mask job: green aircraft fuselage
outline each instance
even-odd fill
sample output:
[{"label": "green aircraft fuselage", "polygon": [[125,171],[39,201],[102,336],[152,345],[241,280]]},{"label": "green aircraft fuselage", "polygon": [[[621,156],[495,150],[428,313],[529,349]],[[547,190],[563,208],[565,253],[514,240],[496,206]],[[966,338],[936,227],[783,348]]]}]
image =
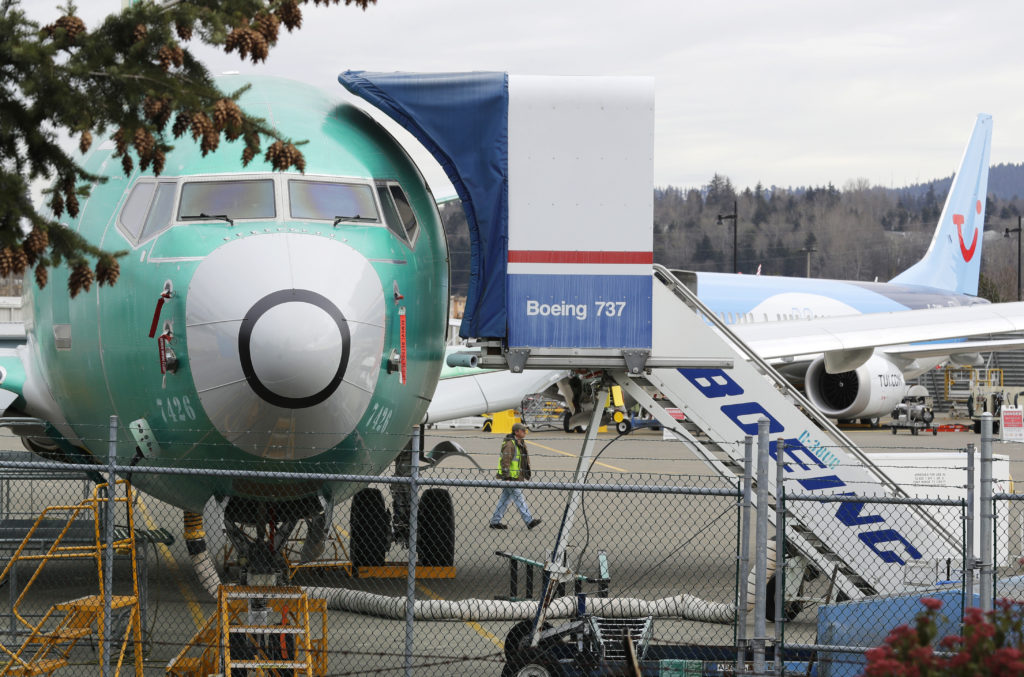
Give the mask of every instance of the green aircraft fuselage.
[{"label": "green aircraft fuselage", "polygon": [[[109,180],[94,187],[72,228],[107,251],[125,250],[117,283],[68,298],[68,270],[55,268],[45,289],[27,285],[28,342],[21,354],[25,380],[16,406],[49,422],[50,441],[66,456],[84,450],[102,461],[106,457],[109,415],[119,416],[118,457],[124,462],[142,448],[141,465],[377,474],[392,462],[423,415],[441,371],[448,298],[447,248],[434,201],[419,171],[393,137],[364,113],[305,85],[260,77],[238,102],[250,113],[265,118],[285,136],[304,140],[305,173],[275,172],[260,158],[242,168],[240,143],[224,143],[205,158],[192,140],[180,138],[159,178],[138,170],[126,178],[109,142],[98,145],[84,165]],[[200,510],[211,496],[281,501],[321,495],[336,500],[350,495],[358,486],[220,477],[181,477],[138,473],[132,479],[139,488],[184,509]],[[220,82],[228,92],[251,80],[236,75]]]}]

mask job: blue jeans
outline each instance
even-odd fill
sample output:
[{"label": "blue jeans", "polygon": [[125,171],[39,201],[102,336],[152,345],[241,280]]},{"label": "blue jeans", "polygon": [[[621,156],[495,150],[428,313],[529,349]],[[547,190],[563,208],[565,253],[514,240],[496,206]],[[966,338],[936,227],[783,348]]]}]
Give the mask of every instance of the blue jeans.
[{"label": "blue jeans", "polygon": [[503,488],[496,508],[490,521],[491,524],[497,524],[501,522],[510,502],[513,502],[519,511],[524,523],[528,524],[533,521],[529,508],[523,495],[522,489],[510,483],[510,485]]}]

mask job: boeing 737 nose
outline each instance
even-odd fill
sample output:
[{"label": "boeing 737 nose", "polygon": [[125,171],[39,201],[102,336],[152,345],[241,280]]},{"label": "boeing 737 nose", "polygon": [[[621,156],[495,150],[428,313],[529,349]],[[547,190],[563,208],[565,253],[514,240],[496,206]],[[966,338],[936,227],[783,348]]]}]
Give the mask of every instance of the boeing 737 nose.
[{"label": "boeing 737 nose", "polygon": [[186,307],[188,355],[191,374],[204,411],[220,433],[235,446],[262,458],[297,459],[315,456],[336,445],[355,429],[373,394],[383,351],[385,308],[382,288],[375,270],[361,254],[344,243],[316,235],[266,234],[237,239],[217,249],[200,264],[189,286]]}]

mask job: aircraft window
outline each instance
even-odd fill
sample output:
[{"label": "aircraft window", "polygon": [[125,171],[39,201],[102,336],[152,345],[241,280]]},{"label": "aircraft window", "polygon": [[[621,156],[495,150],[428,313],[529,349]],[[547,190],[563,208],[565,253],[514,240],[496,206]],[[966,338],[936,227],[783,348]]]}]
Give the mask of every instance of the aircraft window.
[{"label": "aircraft window", "polygon": [[396,207],[386,186],[378,186],[377,189],[381,202],[387,226],[399,238],[408,242],[408,236],[399,215]]},{"label": "aircraft window", "polygon": [[410,241],[415,238],[418,225],[413,211],[407,197],[399,185],[390,185],[389,188],[402,221]]},{"label": "aircraft window", "polygon": [[199,220],[200,216],[205,214],[202,220],[227,217],[232,220],[247,219],[274,218],[276,214],[274,200],[274,183],[272,179],[253,180],[193,181],[183,184],[178,214],[178,220]]},{"label": "aircraft window", "polygon": [[288,180],[290,216],[296,219],[312,219],[333,220],[343,217],[340,221],[379,222],[379,216],[370,186],[320,181],[298,180]]},{"label": "aircraft window", "polygon": [[161,232],[170,226],[173,210],[173,206],[176,189],[176,183],[168,182],[160,182],[157,186],[156,195],[146,220],[139,239],[145,240]]},{"label": "aircraft window", "polygon": [[143,227],[146,216],[152,196],[156,188],[156,182],[138,182],[132,190],[122,209],[119,220],[130,240],[136,241]]}]

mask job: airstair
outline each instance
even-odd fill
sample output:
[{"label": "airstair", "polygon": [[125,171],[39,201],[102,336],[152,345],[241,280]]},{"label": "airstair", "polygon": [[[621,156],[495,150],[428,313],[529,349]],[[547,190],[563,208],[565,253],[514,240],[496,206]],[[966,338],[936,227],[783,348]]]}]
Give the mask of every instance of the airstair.
[{"label": "airstair", "polygon": [[[733,359],[733,369],[650,368],[639,373],[632,370],[609,370],[609,374],[685,446],[719,474],[731,478],[743,477],[744,436],[757,434],[757,420],[765,416],[770,422],[771,452],[774,458],[777,440],[784,440],[786,459],[785,494],[844,495],[899,497],[907,494],[778,373],[743,344],[698,298],[666,269],[655,264],[653,289],[654,329],[650,364],[663,363],[675,355],[693,360]],[[918,506],[887,503],[883,501],[824,503],[797,500],[786,504],[786,538],[788,547],[805,557],[828,576],[835,575],[840,590],[850,598],[905,590],[911,563],[918,572],[921,566],[961,560],[963,537]],[[682,410],[686,418],[680,422],[666,410],[672,407]],[[775,500],[774,471],[768,489]]]},{"label": "airstair", "polygon": [[[130,645],[136,674],[141,676],[143,667],[141,619],[130,484],[119,480],[116,485],[124,489],[121,496],[114,495],[114,503],[124,508],[128,529],[119,529],[112,545],[115,553],[131,557],[131,595],[113,595],[105,589],[103,525],[108,501],[107,484],[95,485],[91,497],[78,504],[51,506],[43,510],[0,574],[0,582],[8,580],[14,568],[20,563],[36,563],[31,575],[10,610],[25,636],[17,649],[0,644],[0,661],[5,661],[0,671],[4,675],[49,675],[71,663],[74,650],[81,640],[94,636],[101,647],[106,635],[120,643],[112,645],[117,652],[114,675],[119,674]],[[93,560],[97,570],[98,593],[54,604],[36,621],[25,610],[33,584],[37,582],[47,565],[54,562],[80,559]],[[92,525],[94,536],[93,543],[84,544],[70,536],[83,521]],[[33,547],[40,541],[40,535],[56,523],[63,525],[41,551]],[[127,620],[120,631],[113,621],[109,629],[105,627],[105,609],[109,599],[112,620],[119,617]]]}]

